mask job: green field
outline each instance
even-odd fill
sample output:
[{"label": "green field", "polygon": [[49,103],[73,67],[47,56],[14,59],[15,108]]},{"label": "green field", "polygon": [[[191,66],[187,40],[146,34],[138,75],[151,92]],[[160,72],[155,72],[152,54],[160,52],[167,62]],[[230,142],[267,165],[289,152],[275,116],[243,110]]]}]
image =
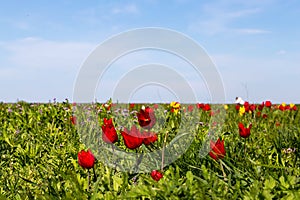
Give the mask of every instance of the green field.
[{"label": "green field", "polygon": [[[132,199],[292,199],[300,199],[300,122],[299,105],[272,105],[268,106],[250,105],[248,109],[242,106],[237,109],[235,104],[225,105],[206,105],[170,105],[144,104],[153,110],[155,117],[155,124],[147,130],[156,134],[157,139],[148,146],[144,143],[134,149],[129,149],[121,133],[125,126],[128,130],[134,125],[142,132],[137,115],[143,105],[139,104],[126,105],[122,104],[88,104],[81,106],[82,110],[96,113],[96,121],[101,129],[104,118],[112,118],[118,139],[112,148],[112,153],[116,147],[124,152],[145,154],[175,143],[172,151],[177,152],[182,146],[180,142],[188,142],[188,137],[193,139],[185,152],[174,161],[162,167],[160,161],[167,164],[168,156],[148,157],[148,165],[143,165],[142,161],[145,157],[138,157],[136,161],[123,158],[120,162],[113,160],[116,166],[107,166],[104,160],[93,151],[93,144],[106,145],[108,150],[112,144],[103,144],[101,132],[81,134],[84,126],[91,120],[75,113],[75,106],[67,101],[59,103],[55,102],[45,104],[20,102],[12,104],[0,102],[0,199]],[[209,154],[203,156],[199,155],[208,134],[215,134],[214,142],[219,138],[224,144],[225,154],[214,160]],[[96,159],[93,169],[85,169],[78,164],[78,151],[90,149],[95,154]],[[252,124],[249,137],[245,138],[240,136],[239,123],[247,127]],[[159,180],[154,180],[151,175],[151,170],[156,170],[164,176]],[[123,167],[136,162],[136,169],[128,170]],[[72,116],[77,118],[72,123]]]}]

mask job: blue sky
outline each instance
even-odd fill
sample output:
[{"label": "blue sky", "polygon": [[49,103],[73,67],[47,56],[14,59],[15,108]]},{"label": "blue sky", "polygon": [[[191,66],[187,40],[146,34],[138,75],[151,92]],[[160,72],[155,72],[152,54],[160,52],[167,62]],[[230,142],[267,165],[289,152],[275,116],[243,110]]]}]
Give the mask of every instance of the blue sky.
[{"label": "blue sky", "polygon": [[[131,29],[147,27],[158,27],[171,29],[182,33],[190,37],[203,47],[216,65],[222,77],[226,96],[226,102],[233,102],[236,96],[240,96],[251,102],[260,102],[266,100],[270,100],[277,103],[286,102],[300,103],[300,66],[300,2],[296,0],[255,0],[251,1],[237,0],[222,0],[200,1],[194,0],[160,1],[156,0],[134,1],[74,1],[70,0],[52,1],[11,1],[2,1],[0,9],[0,101],[9,102],[14,102],[18,100],[47,102],[55,97],[59,102],[67,98],[72,99],[74,84],[81,65],[88,56],[101,42],[114,35]],[[161,100],[169,100],[166,90],[159,88],[153,89],[145,88],[144,92],[140,90],[132,100],[142,101],[143,95],[147,101],[157,101],[158,92]],[[137,55],[139,60],[144,56],[146,60],[132,61],[138,58],[131,55],[131,60],[125,58],[118,63],[123,65],[143,62],[152,58],[161,58],[159,52],[153,53],[146,52]],[[194,90],[200,93],[199,101],[210,102],[209,92],[204,87],[200,86]],[[102,100],[109,98],[109,91],[97,91],[96,98]],[[117,81],[112,78],[114,74],[118,74],[117,68],[111,70],[107,76],[107,83]],[[165,55],[163,62],[169,63]],[[203,80],[199,80],[199,84],[203,85]],[[190,78],[191,83],[196,79]],[[185,75],[189,80],[189,74]]]}]

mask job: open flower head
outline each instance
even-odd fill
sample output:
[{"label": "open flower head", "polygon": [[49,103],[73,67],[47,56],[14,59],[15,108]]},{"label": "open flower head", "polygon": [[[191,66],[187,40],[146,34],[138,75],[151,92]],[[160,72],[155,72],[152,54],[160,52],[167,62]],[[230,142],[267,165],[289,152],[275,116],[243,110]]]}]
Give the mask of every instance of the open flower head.
[{"label": "open flower head", "polygon": [[224,145],[224,140],[220,141],[222,140],[218,139],[217,142],[215,142],[211,141],[210,143],[211,151],[209,153],[210,157],[214,159],[215,160],[221,159],[225,157],[226,153]]},{"label": "open flower head", "polygon": [[126,147],[130,149],[135,149],[139,147],[143,144],[143,138],[140,132],[135,125],[132,125],[130,132],[128,129],[124,128],[124,131],[121,131],[121,135],[123,136],[124,142]]}]

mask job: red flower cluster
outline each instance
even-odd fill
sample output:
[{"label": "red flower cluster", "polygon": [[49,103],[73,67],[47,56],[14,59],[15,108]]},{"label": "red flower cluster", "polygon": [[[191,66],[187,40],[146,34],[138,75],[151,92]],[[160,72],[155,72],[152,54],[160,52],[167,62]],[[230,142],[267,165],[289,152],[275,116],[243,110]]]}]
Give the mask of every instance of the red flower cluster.
[{"label": "red flower cluster", "polygon": [[284,105],[282,104],[277,108],[282,111],[289,110],[291,110],[296,111],[297,110],[297,106],[295,105],[291,107],[290,105]]},{"label": "red flower cluster", "polygon": [[198,103],[197,106],[198,109],[202,109],[204,111],[210,111],[211,109],[210,105],[208,104]]},{"label": "red flower cluster", "polygon": [[247,100],[244,104],[245,112],[251,112],[249,111],[254,112],[256,109],[256,105],[254,104],[249,104],[249,103]]},{"label": "red flower cluster", "polygon": [[163,179],[163,174],[160,172],[156,170],[153,170],[151,173],[151,177],[156,181],[159,181],[162,177]]},{"label": "red flower cluster", "polygon": [[124,131],[121,131],[121,135],[123,136],[124,142],[126,147],[130,149],[135,149],[141,146],[142,144],[149,145],[154,142],[157,141],[157,135],[154,133],[148,132],[144,132],[142,135],[135,125],[132,125],[130,132],[128,129],[124,128]]},{"label": "red flower cluster", "polygon": [[270,109],[271,109],[272,105],[271,101],[267,100],[269,101],[262,102],[258,107],[258,108],[261,112],[265,106],[266,107]]},{"label": "red flower cluster", "polygon": [[156,123],[156,119],[153,109],[152,109],[149,107],[144,108],[143,106],[142,110],[141,108],[139,113],[137,113],[137,114],[139,125],[144,128],[151,129],[154,125]]},{"label": "red flower cluster", "polygon": [[210,143],[211,151],[209,153],[210,157],[214,159],[215,160],[221,159],[225,157],[226,153],[224,145],[224,140],[222,141],[221,142],[219,138],[215,144],[213,141],[210,141]]},{"label": "red flower cluster", "polygon": [[102,128],[103,133],[102,136],[103,141],[107,143],[116,143],[114,142],[118,141],[118,136],[112,121],[112,118],[108,120],[105,117],[103,121],[104,123],[101,128]]},{"label": "red flower cluster", "polygon": [[252,124],[249,125],[248,128],[245,128],[243,124],[241,123],[239,123],[238,127],[239,125],[239,133],[241,137],[246,138],[250,136],[250,131],[252,127]]},{"label": "red flower cluster", "polygon": [[267,114],[263,114],[262,116],[262,113],[259,111],[256,113],[257,117],[261,117],[265,119],[269,116]]},{"label": "red flower cluster", "polygon": [[93,168],[93,167],[95,163],[95,158],[91,151],[90,150],[86,151],[82,150],[78,153],[78,164],[82,167],[86,169],[88,169]]}]

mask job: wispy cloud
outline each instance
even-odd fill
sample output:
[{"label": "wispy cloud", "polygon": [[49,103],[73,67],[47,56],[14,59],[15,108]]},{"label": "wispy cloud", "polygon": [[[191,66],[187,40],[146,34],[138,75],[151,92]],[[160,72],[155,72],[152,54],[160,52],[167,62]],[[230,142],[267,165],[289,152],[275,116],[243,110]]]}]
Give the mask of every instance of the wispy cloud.
[{"label": "wispy cloud", "polygon": [[89,54],[95,47],[95,44],[75,42],[63,42],[47,40],[33,37],[26,38],[9,42],[3,42],[0,45],[0,51],[6,55],[6,56],[1,59],[0,74],[0,85],[6,85],[9,87],[1,87],[0,90],[0,100],[9,101],[14,101],[19,98],[28,101],[41,101],[45,102],[55,97],[60,100],[72,97],[73,84],[80,66]]},{"label": "wispy cloud", "polygon": [[275,53],[278,55],[283,55],[287,53],[285,50],[280,50]]},{"label": "wispy cloud", "polygon": [[39,38],[31,37],[26,38],[2,44],[2,48],[6,49],[9,54],[8,58],[11,64],[18,66],[22,66],[26,68],[68,68],[78,66],[88,54],[95,46],[95,45],[89,43],[71,42],[61,42],[45,40]]},{"label": "wispy cloud", "polygon": [[271,32],[263,29],[255,29],[245,28],[247,29],[242,28],[240,29],[231,29],[234,31],[241,34],[266,34]]},{"label": "wispy cloud", "polygon": [[262,12],[262,9],[258,7],[243,8],[239,8],[239,10],[235,10],[233,6],[229,6],[221,1],[206,4],[202,6],[203,15],[201,18],[190,23],[189,28],[190,30],[211,35],[227,32],[233,33],[246,34],[262,34],[269,33],[269,31],[257,28],[239,27],[233,27],[238,25],[234,25],[232,24],[243,20],[246,18]]},{"label": "wispy cloud", "polygon": [[126,5],[118,5],[114,7],[113,8],[111,12],[113,13],[111,14],[135,14],[139,12],[139,11],[136,5],[134,4],[130,4]]}]

